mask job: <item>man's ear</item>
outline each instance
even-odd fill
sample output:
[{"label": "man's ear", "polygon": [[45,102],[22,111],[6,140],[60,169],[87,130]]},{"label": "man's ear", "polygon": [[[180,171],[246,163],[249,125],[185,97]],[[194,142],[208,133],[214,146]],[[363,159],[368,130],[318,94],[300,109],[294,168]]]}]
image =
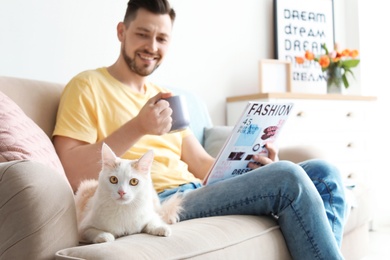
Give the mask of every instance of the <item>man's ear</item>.
[{"label": "man's ear", "polygon": [[125,37],[126,26],[123,22],[119,22],[117,26],[117,36],[120,42],[124,42],[123,41]]}]

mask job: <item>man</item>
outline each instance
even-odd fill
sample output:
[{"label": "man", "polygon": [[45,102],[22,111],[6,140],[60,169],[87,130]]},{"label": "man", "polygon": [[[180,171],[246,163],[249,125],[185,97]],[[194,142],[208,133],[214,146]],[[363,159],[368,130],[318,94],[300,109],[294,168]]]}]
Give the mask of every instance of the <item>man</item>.
[{"label": "man", "polygon": [[296,259],[342,259],[339,248],[342,237],[345,207],[343,188],[339,172],[332,166],[320,160],[313,160],[297,164],[285,161],[277,161],[277,154],[272,145],[268,143],[269,157],[256,156],[255,160],[266,166],[259,167],[254,163],[250,165],[253,170],[243,175],[208,186],[202,187],[201,181],[206,175],[214,160],[201,146],[190,130],[168,134],[172,122],[171,115],[172,111],[167,102],[161,99],[171,95],[168,90],[159,87],[147,81],[147,77],[160,65],[167,51],[170,42],[175,13],[166,0],[130,0],[124,20],[117,25],[117,35],[121,45],[120,53],[116,62],[111,66],[83,72],[72,79],[65,88],[61,99],[54,136],[54,144],[62,162],[71,185],[75,191],[81,181],[88,178],[97,178],[100,168],[100,150],[103,142],[107,143],[118,156],[130,159],[137,159],[149,149],[154,149],[155,159],[152,168],[152,177],[155,188],[162,201],[177,192],[182,192],[184,196],[182,220],[211,216],[235,214],[266,215],[273,216],[278,221],[292,256]]}]

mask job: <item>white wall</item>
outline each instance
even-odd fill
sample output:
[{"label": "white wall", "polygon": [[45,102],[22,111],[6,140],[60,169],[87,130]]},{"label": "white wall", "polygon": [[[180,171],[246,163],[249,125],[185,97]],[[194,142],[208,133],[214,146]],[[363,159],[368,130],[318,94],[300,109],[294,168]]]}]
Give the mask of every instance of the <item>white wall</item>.
[{"label": "white wall", "polygon": [[17,76],[65,83],[76,73],[82,70],[110,64],[115,61],[118,51],[118,42],[116,38],[116,24],[122,17],[126,2],[125,0],[115,5],[111,1],[75,0],[60,0],[56,1],[46,0],[34,0],[30,1],[20,0],[0,0],[0,74],[10,76]]},{"label": "white wall", "polygon": [[[272,0],[171,0],[177,14],[172,44],[165,62],[150,78],[157,83],[190,89],[204,99],[210,111],[214,124],[225,124],[225,97],[258,92],[257,79],[257,66],[259,59],[273,58],[273,29]],[[116,36],[116,25],[123,17],[127,0],[108,1],[104,0],[0,0],[0,75],[23,77],[65,83],[73,76],[82,70],[111,65],[118,57],[119,45]],[[372,126],[361,126],[372,129],[372,146],[374,150],[366,151],[375,156],[372,175],[378,186],[385,189],[390,176],[386,161],[390,142],[387,136],[389,128],[384,125],[388,118],[382,111],[390,111],[389,81],[387,79],[387,45],[385,39],[387,32],[385,25],[388,14],[385,1],[373,0],[335,0],[336,39],[343,47],[360,48],[362,62],[355,73],[358,79],[351,88],[351,92],[378,96],[378,121]],[[390,216],[390,207],[386,201],[379,201],[378,206],[386,216]],[[380,194],[377,198],[384,198],[389,196]]]},{"label": "white wall", "polygon": [[[187,1],[173,0],[172,4],[177,12],[177,19],[174,28],[173,42],[165,62],[150,79],[158,83],[191,89],[205,99],[215,124],[225,124],[225,96],[253,93],[257,91],[257,61],[261,58],[272,58],[273,49],[272,26],[272,0],[247,0],[239,5],[234,0],[207,0]],[[0,75],[17,76],[66,83],[71,77],[82,70],[110,65],[116,60],[119,50],[119,45],[116,36],[116,24],[123,18],[127,0],[116,1],[116,5],[112,1],[86,0],[81,1],[71,0],[36,0],[32,1],[14,0],[0,0]]]}]

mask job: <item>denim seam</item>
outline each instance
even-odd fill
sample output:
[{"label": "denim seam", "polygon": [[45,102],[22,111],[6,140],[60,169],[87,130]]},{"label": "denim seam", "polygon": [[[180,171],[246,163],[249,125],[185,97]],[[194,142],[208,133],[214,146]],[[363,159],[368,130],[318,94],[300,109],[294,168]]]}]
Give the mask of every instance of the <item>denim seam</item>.
[{"label": "denim seam", "polygon": [[301,216],[294,207],[291,202],[291,204],[289,206],[291,207],[293,211],[302,230],[304,230],[304,231],[306,235],[308,240],[312,246],[315,256],[316,259],[322,259],[319,253],[318,245],[312,240],[312,237],[308,231],[304,228],[304,223],[303,225]]},{"label": "denim seam", "polygon": [[319,182],[325,185],[326,188],[330,197],[329,200],[330,207],[332,211],[332,222],[331,227],[333,232],[335,232],[335,230],[336,212],[334,206],[334,196],[333,191],[324,179],[319,179],[317,178],[312,180],[314,181],[314,180]]}]

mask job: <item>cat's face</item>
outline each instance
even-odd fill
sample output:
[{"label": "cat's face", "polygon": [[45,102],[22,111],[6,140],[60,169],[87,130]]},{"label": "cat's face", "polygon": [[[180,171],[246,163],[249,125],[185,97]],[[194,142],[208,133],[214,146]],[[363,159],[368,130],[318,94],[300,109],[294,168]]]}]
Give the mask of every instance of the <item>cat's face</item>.
[{"label": "cat's face", "polygon": [[135,200],[138,196],[142,196],[144,190],[149,188],[146,186],[150,184],[150,169],[153,159],[153,153],[151,150],[145,154],[138,160],[127,160],[117,157],[107,145],[103,144],[102,151],[102,157],[103,167],[99,177],[99,185],[104,192],[116,203],[121,204],[127,204]]}]

